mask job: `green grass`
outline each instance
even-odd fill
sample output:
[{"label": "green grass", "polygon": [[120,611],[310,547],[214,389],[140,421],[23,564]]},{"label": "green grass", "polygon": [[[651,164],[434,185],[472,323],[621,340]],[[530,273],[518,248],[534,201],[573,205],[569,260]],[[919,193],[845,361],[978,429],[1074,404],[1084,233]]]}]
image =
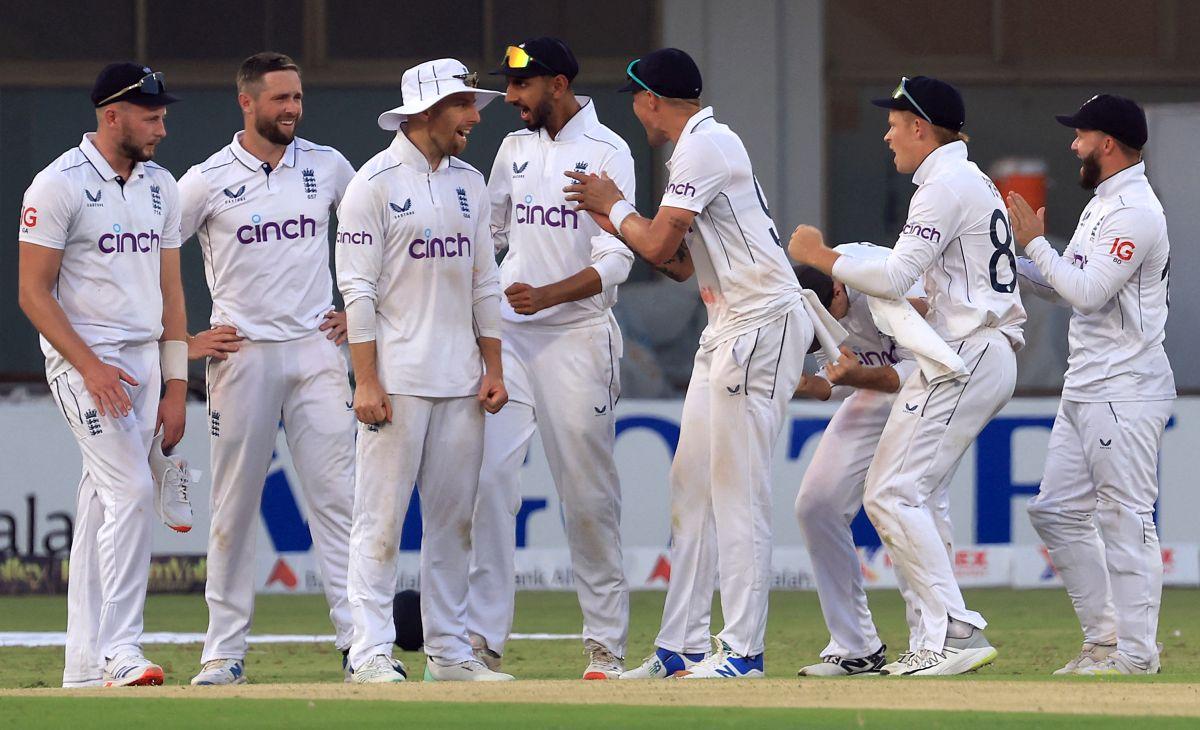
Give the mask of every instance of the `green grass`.
[{"label": "green grass", "polygon": [[[975,675],[980,679],[1043,679],[1078,651],[1080,632],[1065,592],[1057,590],[1014,591],[1007,588],[966,591],[968,604],[991,621],[987,636],[1000,651],[998,662]],[[828,640],[814,592],[777,592],[772,595],[767,642],[767,676],[791,678],[799,667],[812,661]],[[1159,640],[1164,643],[1163,673],[1157,677],[1131,677],[1122,681],[1200,682],[1200,590],[1167,589],[1164,594]],[[252,682],[331,682],[340,680],[340,655],[329,645],[284,644],[251,646],[246,673]],[[579,676],[586,662],[579,641],[513,641],[506,652],[505,669],[524,679],[569,679]],[[254,633],[332,633],[322,596],[259,596],[255,618]],[[519,593],[514,632],[578,633],[582,619],[573,593],[562,592]],[[61,684],[62,648],[0,648],[0,687],[56,687]],[[0,631],[64,630],[66,597],[0,597]],[[149,597],[146,612],[146,631],[204,632],[208,613],[201,595],[158,595]],[[632,619],[628,661],[632,664],[651,651],[665,594],[661,592],[635,592],[631,597]],[[881,634],[894,654],[906,641],[902,603],[896,591],[873,591],[870,600]],[[164,666],[169,684],[185,684],[198,667],[200,645],[149,645],[147,656]],[[414,676],[420,677],[424,660],[419,653],[397,653]],[[714,613],[714,627],[720,628],[719,607]]]},{"label": "green grass", "polygon": [[[1132,719],[1028,713],[993,713],[816,709],[806,710],[763,708],[632,707],[581,705],[558,705],[302,700],[111,698],[78,698],[64,699],[19,697],[4,699],[2,712],[11,727],[52,727],[71,726],[93,728],[167,727],[174,728],[287,728],[376,726],[388,721],[410,727],[551,728],[653,728],[691,726],[703,728],[788,727],[823,728],[877,728],[918,727],[932,729],[1000,730],[1039,727],[1103,729],[1127,727]],[[1196,718],[1153,718],[1155,730],[1195,727]]]}]

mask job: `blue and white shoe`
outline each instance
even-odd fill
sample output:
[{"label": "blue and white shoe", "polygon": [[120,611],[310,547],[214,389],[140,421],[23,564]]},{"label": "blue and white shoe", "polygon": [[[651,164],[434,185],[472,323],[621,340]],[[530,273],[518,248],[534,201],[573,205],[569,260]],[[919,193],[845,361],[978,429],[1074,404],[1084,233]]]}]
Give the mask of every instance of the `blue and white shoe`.
[{"label": "blue and white shoe", "polygon": [[621,673],[618,679],[666,679],[672,677],[675,673],[686,671],[704,661],[706,657],[705,653],[684,654],[657,647],[655,653],[646,658],[641,666]]},{"label": "blue and white shoe", "polygon": [[202,670],[191,680],[191,684],[197,686],[226,685],[234,685],[246,683],[243,660],[238,659],[216,659],[204,663]]},{"label": "blue and white shoe", "polygon": [[751,679],[764,677],[764,653],[746,657],[735,653],[727,643],[718,638],[716,641],[719,648],[716,652],[703,661],[675,676],[684,679],[717,679],[744,678]]}]

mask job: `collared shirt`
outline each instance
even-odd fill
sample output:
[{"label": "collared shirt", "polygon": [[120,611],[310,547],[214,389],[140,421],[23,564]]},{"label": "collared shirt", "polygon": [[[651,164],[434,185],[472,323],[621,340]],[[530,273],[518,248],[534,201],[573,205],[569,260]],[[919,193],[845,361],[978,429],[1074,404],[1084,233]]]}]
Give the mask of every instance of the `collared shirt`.
[{"label": "collared shirt", "polygon": [[948,342],[960,341],[984,329],[999,329],[1017,350],[1025,343],[1022,328],[1026,316],[1017,287],[1014,241],[1005,203],[991,180],[968,159],[966,145],[958,140],[931,151],[911,178],[918,187],[911,200],[906,222],[889,258],[879,261],[863,261],[841,256],[834,265],[833,277],[876,297],[899,298],[923,275],[930,309],[926,318],[938,335]]},{"label": "collared shirt", "polygon": [[574,204],[566,201],[563,187],[573,182],[562,173],[569,170],[612,177],[627,200],[635,199],[634,163],[627,143],[599,121],[591,98],[577,97],[582,107],[552,139],[545,130],[512,132],[504,139],[496,155],[488,185],[491,202],[492,231],[498,247],[508,246],[508,252],[500,267],[501,290],[518,281],[538,287],[565,279],[590,266],[598,272],[604,289],[597,295],[546,309],[531,315],[516,314],[505,298],[502,302],[502,315],[507,323],[570,324],[602,319],[617,300],[617,286],[627,278],[633,262],[633,254],[620,240],[602,230],[588,214],[574,210]]},{"label": "collared shirt", "polygon": [[753,173],[752,166],[742,141],[729,127],[715,120],[712,107],[705,107],[688,120],[668,164],[670,178],[660,205],[689,210],[697,214],[685,238],[710,320],[700,339],[700,348],[708,350],[727,340],[763,326],[800,302],[800,289],[768,210],[766,198]]},{"label": "collared shirt", "polygon": [[[125,345],[157,341],[162,335],[161,248],[179,248],[179,203],[175,180],[167,170],[153,162],[136,163],[128,180],[121,179],[93,144],[94,133],[85,134],[78,147],[70,149],[39,173],[26,191],[22,205],[19,241],[64,251],[54,295],[74,330],[99,357]],[[41,345],[51,380],[70,365],[42,336]]]},{"label": "collared shirt", "polygon": [[377,373],[387,394],[432,397],[455,397],[475,394],[483,371],[476,337],[500,338],[500,293],[490,229],[488,196],[483,174],[454,156],[443,158],[435,171],[401,130],[390,145],[367,162],[354,177],[339,208],[336,259],[338,285],[347,307],[359,299],[368,298],[376,312]]},{"label": "collared shirt", "polygon": [[1061,256],[1040,236],[1025,248],[1037,272],[1022,268],[1038,285],[1049,286],[1073,309],[1069,331],[1070,350],[1062,397],[1070,401],[1091,402],[1171,399],[1176,395],[1173,373],[1163,346],[1167,316],[1170,248],[1164,211],[1146,176],[1144,163],[1138,163],[1102,181],[1084,210],[1070,242]]},{"label": "collared shirt", "polygon": [[182,234],[184,241],[196,234],[204,256],[205,274],[212,299],[211,325],[231,325],[250,341],[290,341],[309,335],[319,327],[325,313],[333,307],[329,252],[329,221],[355,170],[337,150],[296,137],[286,148],[280,163],[274,169],[243,148],[239,131],[231,142],[204,162],[194,166],[180,179]]}]

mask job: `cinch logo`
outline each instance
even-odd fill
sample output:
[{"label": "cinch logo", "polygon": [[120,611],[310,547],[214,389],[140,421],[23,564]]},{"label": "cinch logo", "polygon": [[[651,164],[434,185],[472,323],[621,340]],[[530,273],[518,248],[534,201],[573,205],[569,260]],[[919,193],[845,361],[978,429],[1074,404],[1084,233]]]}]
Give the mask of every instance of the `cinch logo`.
[{"label": "cinch logo", "polygon": [[895,365],[898,361],[894,353],[894,345],[891,351],[855,351],[858,361],[865,366],[876,366]]},{"label": "cinch logo", "polygon": [[902,235],[914,235],[934,243],[939,243],[941,238],[940,232],[935,228],[931,226],[923,226],[917,223],[907,223],[902,230]]},{"label": "cinch logo", "polygon": [[692,197],[696,194],[696,190],[692,185],[684,183],[670,183],[665,190],[670,193],[683,196]]},{"label": "cinch logo", "polygon": [[105,254],[128,252],[147,253],[159,250],[160,236],[153,229],[148,233],[122,232],[120,224],[113,224],[113,233],[103,234],[98,240],[98,249]]},{"label": "cinch logo", "polygon": [[364,231],[351,232],[349,231],[339,231],[337,235],[337,243],[351,245],[373,245],[373,237],[368,233]]},{"label": "cinch logo", "polygon": [[408,252],[411,258],[418,259],[435,258],[471,257],[471,241],[466,235],[452,235],[442,238],[432,237],[432,229],[426,228],[424,232],[425,238],[414,239],[408,246]]},{"label": "cinch logo", "polygon": [[33,207],[27,207],[22,211],[21,218],[22,225],[28,228],[34,228],[37,224],[37,209]]},{"label": "cinch logo", "polygon": [[316,236],[316,221],[302,214],[298,220],[292,219],[286,220],[280,223],[272,221],[262,223],[261,215],[255,214],[251,217],[252,225],[245,225],[238,228],[236,233],[237,239],[241,244],[262,243],[274,240],[293,239]]},{"label": "cinch logo", "polygon": [[1116,238],[1113,242],[1110,249],[1110,254],[1119,260],[1127,262],[1131,260],[1134,254],[1135,249],[1135,245],[1132,241]]},{"label": "cinch logo", "polygon": [[554,207],[546,207],[534,204],[532,195],[526,195],[524,203],[517,204],[515,208],[515,215],[517,224],[539,225],[554,228],[565,228],[569,226],[572,230],[577,230],[579,226],[578,213],[564,204]]}]

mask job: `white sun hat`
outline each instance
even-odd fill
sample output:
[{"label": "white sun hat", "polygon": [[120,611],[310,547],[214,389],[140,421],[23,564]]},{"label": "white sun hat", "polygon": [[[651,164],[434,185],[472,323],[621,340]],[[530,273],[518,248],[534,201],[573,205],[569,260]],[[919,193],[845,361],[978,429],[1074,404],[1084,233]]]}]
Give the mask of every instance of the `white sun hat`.
[{"label": "white sun hat", "polygon": [[389,131],[398,130],[409,115],[425,111],[449,95],[464,92],[475,93],[475,109],[481,110],[497,97],[504,95],[500,92],[476,87],[478,74],[469,72],[465,65],[456,59],[446,58],[425,62],[409,69],[403,74],[401,87],[402,97],[405,103],[381,114],[377,121],[381,128]]}]

